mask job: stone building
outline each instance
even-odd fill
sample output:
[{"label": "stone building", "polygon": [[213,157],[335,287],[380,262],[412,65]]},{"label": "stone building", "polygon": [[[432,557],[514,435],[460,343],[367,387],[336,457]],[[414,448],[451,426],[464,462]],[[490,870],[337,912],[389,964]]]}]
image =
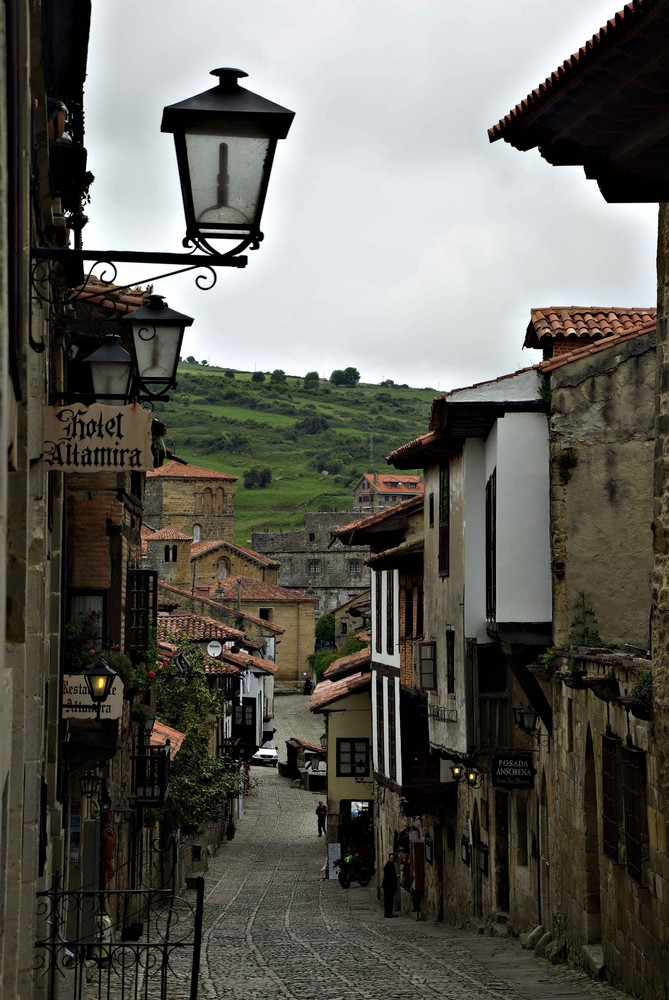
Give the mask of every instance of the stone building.
[{"label": "stone building", "polygon": [[391,505],[408,499],[419,492],[423,493],[423,484],[420,475],[416,475],[392,473],[368,473],[363,475],[353,487],[353,495],[354,511],[360,516],[379,511]]},{"label": "stone building", "polygon": [[[565,666],[580,668],[578,677],[562,676],[573,691],[582,683],[585,694],[565,695],[554,720],[556,745],[567,748],[557,788],[566,797],[557,810],[547,798],[540,801],[547,814],[566,825],[575,848],[549,876],[550,897],[556,899],[557,927],[571,953],[586,958],[588,952],[622,985],[649,998],[666,998],[669,954],[666,938],[669,867],[665,834],[669,809],[669,570],[669,524],[667,444],[667,340],[669,308],[667,147],[663,128],[658,129],[668,77],[665,48],[669,39],[669,1],[633,0],[527,98],[488,131],[491,142],[502,139],[523,152],[537,147],[549,164],[581,165],[608,202],[660,202],[657,263],[657,330],[653,472],[654,511],[646,531],[652,532],[654,565],[645,619],[652,627],[652,658],[640,663],[606,663],[569,648],[556,659]],[[653,714],[652,729],[634,723],[634,705],[642,693]],[[647,532],[641,529],[638,542],[644,566],[647,558]],[[593,692],[607,703],[604,713],[593,699]],[[561,844],[562,837],[554,822],[552,836]],[[626,714],[619,714],[614,705],[622,703]]]},{"label": "stone building", "polygon": [[147,473],[144,517],[147,524],[157,528],[169,528],[189,536],[195,542],[214,539],[234,542],[234,484],[237,480],[234,476],[189,464],[181,460],[171,459],[162,466]]},{"label": "stone building", "polygon": [[335,530],[352,519],[350,513],[306,513],[304,529],[286,532],[252,532],[252,544],[254,549],[279,561],[280,565],[278,580],[280,585],[300,590],[315,598],[314,610],[317,616],[335,608],[367,590],[369,586],[369,571],[364,562],[369,552],[369,546],[344,547],[337,539]]}]

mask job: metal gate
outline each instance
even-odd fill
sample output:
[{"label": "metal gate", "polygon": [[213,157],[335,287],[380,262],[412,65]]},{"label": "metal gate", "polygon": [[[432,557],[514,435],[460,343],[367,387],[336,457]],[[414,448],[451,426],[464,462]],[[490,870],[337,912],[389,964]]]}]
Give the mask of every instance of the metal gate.
[{"label": "metal gate", "polygon": [[42,935],[35,943],[35,992],[46,1000],[197,1000],[204,894],[203,877],[189,878],[184,895],[178,896],[170,889],[107,890],[103,893],[89,890],[70,891],[63,888],[60,873],[55,873],[51,888],[38,894],[38,923]]}]

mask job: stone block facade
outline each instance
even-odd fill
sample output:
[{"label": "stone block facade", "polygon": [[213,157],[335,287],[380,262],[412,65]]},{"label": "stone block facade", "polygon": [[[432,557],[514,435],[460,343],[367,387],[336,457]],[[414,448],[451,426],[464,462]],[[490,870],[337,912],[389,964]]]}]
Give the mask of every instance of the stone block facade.
[{"label": "stone block facade", "polygon": [[190,536],[195,541],[218,539],[234,542],[234,485],[236,477],[169,460],[163,467],[147,473],[144,518],[147,524],[157,528],[170,528]]},{"label": "stone block facade", "polygon": [[370,550],[368,546],[343,546],[333,535],[334,530],[352,521],[350,513],[321,512],[305,514],[305,529],[288,532],[252,532],[252,549],[279,560],[280,565],[278,580],[280,585],[305,592],[316,599],[315,610],[316,616],[335,609],[355,595],[363,593],[369,588],[369,568],[364,564]]}]

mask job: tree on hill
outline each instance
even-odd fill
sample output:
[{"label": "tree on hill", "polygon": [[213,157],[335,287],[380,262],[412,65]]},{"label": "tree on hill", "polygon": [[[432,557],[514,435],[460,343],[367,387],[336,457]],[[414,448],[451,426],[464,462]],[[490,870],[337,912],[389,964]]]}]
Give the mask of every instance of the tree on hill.
[{"label": "tree on hill", "polygon": [[343,370],[334,370],[330,377],[330,382],[338,386],[355,386],[360,380],[360,372],[355,368],[350,366]]},{"label": "tree on hill", "polygon": [[286,382],[286,375],[285,371],[279,369],[275,369],[271,374],[270,379],[272,383],[277,384],[282,384]]},{"label": "tree on hill", "polygon": [[235,371],[231,369],[227,369],[224,373],[225,377],[232,379],[236,378],[235,377]]},{"label": "tree on hill", "polygon": [[187,364],[196,364],[198,363],[194,356],[190,355],[192,356],[189,356],[185,359]]},{"label": "tree on hill", "polygon": [[318,372],[314,371],[308,373],[304,376],[303,383],[303,387],[310,390],[318,387],[320,383]]},{"label": "tree on hill", "polygon": [[271,481],[272,475],[270,467],[266,467],[262,469],[252,468],[243,473],[244,489],[265,488]]},{"label": "tree on hill", "polygon": [[312,415],[304,418],[296,422],[295,429],[311,435],[319,433],[328,429],[329,425],[328,419],[322,415]]},{"label": "tree on hill", "polygon": [[251,376],[251,381],[255,383],[263,383],[265,380],[265,374],[261,371],[255,371]]}]

